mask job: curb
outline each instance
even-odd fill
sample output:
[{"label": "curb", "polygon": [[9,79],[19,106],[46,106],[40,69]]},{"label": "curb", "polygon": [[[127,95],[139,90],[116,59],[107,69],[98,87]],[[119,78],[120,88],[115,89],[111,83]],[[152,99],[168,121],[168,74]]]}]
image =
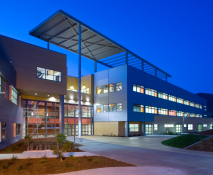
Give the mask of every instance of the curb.
[{"label": "curb", "polygon": [[[201,142],[201,140],[188,146],[182,149],[187,149],[187,148],[192,146],[200,142]],[[210,136],[202,140],[205,140],[213,136],[213,135],[210,135]]]}]

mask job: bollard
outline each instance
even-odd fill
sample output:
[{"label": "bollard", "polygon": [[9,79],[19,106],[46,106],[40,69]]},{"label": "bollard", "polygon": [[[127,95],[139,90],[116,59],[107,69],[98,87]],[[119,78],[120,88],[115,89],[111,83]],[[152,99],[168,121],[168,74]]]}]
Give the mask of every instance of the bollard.
[{"label": "bollard", "polygon": [[42,149],[42,145],[40,143],[39,148],[41,151]]}]

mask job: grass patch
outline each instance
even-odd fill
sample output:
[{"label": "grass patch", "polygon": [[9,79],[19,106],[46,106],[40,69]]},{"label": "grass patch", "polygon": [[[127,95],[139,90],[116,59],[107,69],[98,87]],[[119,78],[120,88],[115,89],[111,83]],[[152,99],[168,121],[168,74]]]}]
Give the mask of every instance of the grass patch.
[{"label": "grass patch", "polygon": [[162,141],[161,143],[164,145],[174,147],[180,148],[184,148],[203,139],[207,138],[209,136],[203,135],[199,135],[188,134],[184,135],[181,135],[177,137],[172,138],[167,140]]}]

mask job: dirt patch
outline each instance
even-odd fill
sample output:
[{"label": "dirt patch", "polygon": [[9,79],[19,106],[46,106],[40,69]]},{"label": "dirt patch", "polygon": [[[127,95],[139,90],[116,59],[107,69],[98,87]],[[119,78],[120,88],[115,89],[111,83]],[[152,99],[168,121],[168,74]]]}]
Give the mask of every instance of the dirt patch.
[{"label": "dirt patch", "polygon": [[195,134],[204,135],[213,135],[213,129],[209,130],[208,130],[197,133]]},{"label": "dirt patch", "polygon": [[57,158],[37,159],[29,159],[7,160],[1,160],[0,163],[0,174],[3,175],[20,174],[24,175],[53,174],[69,172],[84,170],[97,168],[110,167],[136,166],[131,164],[119,161],[105,157],[99,156],[92,156],[88,157],[84,156],[85,157],[71,157],[65,158],[62,162],[58,159]]},{"label": "dirt patch", "polygon": [[192,150],[197,150],[202,151],[213,152],[213,136],[205,140],[203,140],[198,143],[187,148],[187,149]]},{"label": "dirt patch", "polygon": [[[0,149],[0,154],[5,153],[21,153],[25,151],[27,151],[28,141],[24,139],[23,139],[19,141],[1,150]],[[50,138],[38,138],[32,139],[33,144],[34,146],[34,150],[36,150],[36,145],[40,145],[38,144],[42,143],[43,147],[44,150],[44,145],[51,142],[52,144],[57,143],[57,141],[56,137],[52,137]],[[76,149],[71,149],[66,152],[85,152],[79,149],[78,147],[82,146],[83,145],[77,144],[75,142],[74,147]]]}]

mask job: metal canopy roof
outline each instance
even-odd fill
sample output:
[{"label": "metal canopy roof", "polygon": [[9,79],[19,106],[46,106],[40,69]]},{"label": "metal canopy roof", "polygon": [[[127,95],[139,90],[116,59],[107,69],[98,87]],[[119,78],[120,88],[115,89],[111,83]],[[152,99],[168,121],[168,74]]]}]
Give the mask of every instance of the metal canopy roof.
[{"label": "metal canopy roof", "polygon": [[[30,36],[31,35],[60,47],[75,53],[78,54],[79,25],[81,25],[81,54],[82,56],[95,61],[111,68],[122,65],[127,63],[126,58],[128,55],[128,64],[138,69],[142,69],[144,71],[153,75],[157,76],[162,79],[167,79],[167,76],[171,77],[171,76],[157,67],[120,45],[102,34],[83,23],[70,15],[61,10],[59,10],[54,14],[46,20],[32,30],[30,32]],[[129,54],[125,54],[126,51]],[[148,66],[148,72],[146,69]]]}]

